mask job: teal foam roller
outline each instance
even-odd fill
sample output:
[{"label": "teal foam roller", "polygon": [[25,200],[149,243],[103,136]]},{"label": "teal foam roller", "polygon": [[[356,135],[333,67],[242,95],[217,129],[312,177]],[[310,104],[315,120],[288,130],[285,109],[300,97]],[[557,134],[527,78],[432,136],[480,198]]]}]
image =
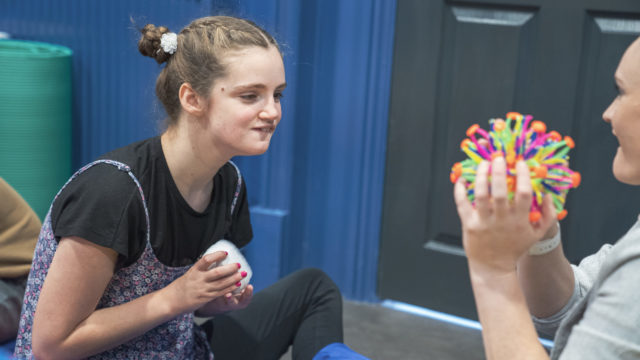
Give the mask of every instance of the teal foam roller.
[{"label": "teal foam roller", "polygon": [[72,51],[67,47],[39,42],[18,40],[0,40],[0,111],[0,175],[17,190],[39,216],[43,220],[54,196],[70,175],[71,168],[72,104]]}]

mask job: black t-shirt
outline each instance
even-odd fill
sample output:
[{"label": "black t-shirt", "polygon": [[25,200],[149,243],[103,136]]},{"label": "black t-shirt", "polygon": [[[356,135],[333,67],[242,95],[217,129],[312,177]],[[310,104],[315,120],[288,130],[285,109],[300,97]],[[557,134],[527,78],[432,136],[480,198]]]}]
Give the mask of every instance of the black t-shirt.
[{"label": "black t-shirt", "polygon": [[[244,180],[232,215],[230,211],[238,182],[238,173],[231,163],[223,165],[213,179],[214,183],[210,205],[202,212],[194,211],[181,195],[171,175],[162,150],[160,137],[154,137],[115,150],[100,157],[121,162],[129,166],[141,185],[148,207],[150,222],[150,240],[156,257],[164,264],[170,266],[186,266],[194,263],[210,245],[223,238],[233,242],[239,247],[246,245],[253,237]],[[127,172],[119,170],[113,165],[101,163],[89,168],[68,184],[53,204],[51,215],[52,227],[57,239],[70,236],[78,236],[99,245],[113,249],[119,254],[118,267],[126,267],[138,259],[145,247],[147,226],[141,197],[138,188]]]}]

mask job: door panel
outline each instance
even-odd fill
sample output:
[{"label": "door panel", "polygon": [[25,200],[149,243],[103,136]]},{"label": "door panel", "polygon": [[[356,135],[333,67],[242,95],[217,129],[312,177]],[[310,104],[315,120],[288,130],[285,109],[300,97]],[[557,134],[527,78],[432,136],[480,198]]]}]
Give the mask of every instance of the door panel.
[{"label": "door panel", "polygon": [[[441,76],[439,80],[436,107],[435,131],[438,135],[438,141],[442,141],[434,151],[436,156],[431,160],[437,169],[443,169],[460,160],[460,150],[458,145],[471,121],[493,117],[491,113],[494,109],[509,109],[521,83],[520,74],[526,76],[527,72],[518,70],[522,57],[527,57],[532,50],[531,45],[526,39],[531,36],[536,23],[533,12],[451,6],[445,12],[445,30],[443,36],[443,44],[448,44],[443,49],[441,57]],[[429,213],[426,248],[445,245],[459,245],[460,227],[449,191],[436,191],[434,201],[427,203]],[[432,174],[432,181],[436,189],[446,189],[450,187],[449,178],[438,171]]]},{"label": "door panel", "polygon": [[618,182],[613,176],[611,169],[613,159],[618,145],[611,133],[611,126],[602,120],[602,114],[615,95],[613,75],[622,54],[626,48],[640,33],[640,15],[637,19],[623,17],[619,14],[600,12],[589,12],[586,17],[582,56],[586,60],[578,70],[583,81],[578,87],[578,113],[572,127],[572,133],[576,134],[577,150],[572,159],[572,164],[583,174],[582,186],[569,194],[569,211],[573,211],[576,215],[567,219],[570,236],[566,239],[564,246],[569,259],[575,262],[596,250],[604,243],[613,242],[624,234],[637,218],[639,207],[638,189]]},{"label": "door panel", "polygon": [[610,168],[616,144],[608,125],[601,120],[601,114],[613,96],[613,73],[622,52],[638,33],[640,4],[627,1],[610,1],[605,9],[600,3],[579,0],[501,1],[472,1],[464,2],[400,0],[398,6],[384,201],[379,278],[379,296],[470,318],[477,318],[460,237],[460,225],[452,198],[452,186],[448,178],[450,166],[466,157],[458,148],[467,128],[476,122],[486,129],[488,118],[502,116],[513,110],[531,114],[547,123],[549,128],[574,137],[578,145],[572,152],[572,167],[581,172],[584,180],[580,188],[570,193],[567,205],[569,216],[562,222],[564,245],[570,260],[576,261],[595,250],[604,242],[612,242],[631,225],[637,213],[633,203],[640,200],[639,192],[614,181]]}]

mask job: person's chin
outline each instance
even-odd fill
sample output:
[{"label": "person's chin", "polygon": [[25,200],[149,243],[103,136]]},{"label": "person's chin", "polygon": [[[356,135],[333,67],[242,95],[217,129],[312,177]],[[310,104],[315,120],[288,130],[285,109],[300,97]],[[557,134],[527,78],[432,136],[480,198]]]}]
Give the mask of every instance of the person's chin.
[{"label": "person's chin", "polygon": [[252,148],[247,150],[243,155],[246,156],[252,156],[261,155],[265,153],[268,149],[269,147],[269,142],[264,143],[266,144],[259,144],[262,146],[256,146]]},{"label": "person's chin", "polygon": [[626,162],[620,148],[619,147],[614,160],[612,169],[614,177],[620,182],[630,185],[640,185],[640,168],[632,166]]}]

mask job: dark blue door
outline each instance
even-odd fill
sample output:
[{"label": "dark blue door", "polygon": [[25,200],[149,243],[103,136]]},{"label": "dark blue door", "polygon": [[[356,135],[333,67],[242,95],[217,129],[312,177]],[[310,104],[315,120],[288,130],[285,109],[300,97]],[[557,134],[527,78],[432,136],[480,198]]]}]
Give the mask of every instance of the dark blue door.
[{"label": "dark blue door", "polygon": [[597,250],[602,243],[615,241],[636,219],[640,197],[637,192],[617,182],[611,172],[611,162],[617,145],[609,126],[602,121],[601,114],[614,96],[613,74],[622,52],[640,32],[640,2],[632,0],[589,1],[585,0],[493,0],[456,2],[440,1],[399,0],[398,6],[386,172],[378,290],[380,296],[470,318],[477,319],[460,237],[460,226],[453,202],[449,171],[452,164],[466,157],[458,148],[467,128],[475,122],[486,128],[488,118],[504,116],[509,110],[532,114],[560,133],[572,136],[577,144],[571,155],[571,167],[582,173],[583,184],[569,194],[567,206],[570,215],[562,222],[565,252],[573,263]]}]

